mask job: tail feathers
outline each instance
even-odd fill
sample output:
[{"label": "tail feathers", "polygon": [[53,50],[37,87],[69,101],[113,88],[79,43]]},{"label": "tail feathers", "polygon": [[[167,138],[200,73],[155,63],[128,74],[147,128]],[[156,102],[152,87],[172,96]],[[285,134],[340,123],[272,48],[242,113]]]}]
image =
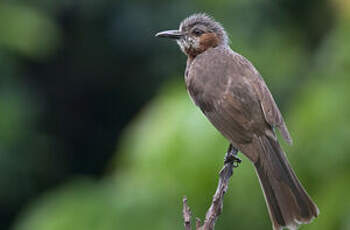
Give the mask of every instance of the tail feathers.
[{"label": "tail feathers", "polygon": [[315,204],[311,199],[297,178],[278,142],[270,137],[266,136],[259,137],[259,143],[262,151],[258,160],[255,164],[256,170],[259,177],[260,183],[263,189],[269,212],[273,225],[274,230],[279,230],[285,227],[289,229],[297,229],[298,225],[311,222],[320,212]]}]

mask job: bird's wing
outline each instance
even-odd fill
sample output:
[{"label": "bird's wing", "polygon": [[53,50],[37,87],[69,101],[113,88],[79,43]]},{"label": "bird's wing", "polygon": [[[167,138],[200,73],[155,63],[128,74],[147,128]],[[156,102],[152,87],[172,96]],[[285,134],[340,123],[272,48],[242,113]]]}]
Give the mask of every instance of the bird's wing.
[{"label": "bird's wing", "polygon": [[274,127],[278,128],[282,136],[288,144],[292,144],[292,139],[290,135],[286,125],[277,105],[272,95],[265,82],[259,73],[251,63],[244,57],[234,52],[233,56],[234,62],[244,66],[245,72],[240,76],[247,79],[250,83],[249,85],[254,87],[257,93],[262,111],[263,111],[264,117],[267,123]]},{"label": "bird's wing", "polygon": [[273,127],[277,127],[279,130],[282,136],[288,144],[292,144],[292,139],[282,116],[274,100],[270,91],[267,87],[266,84],[260,75],[259,73],[255,80],[256,84],[254,84],[258,93],[260,100],[261,107],[263,111],[266,121]]}]

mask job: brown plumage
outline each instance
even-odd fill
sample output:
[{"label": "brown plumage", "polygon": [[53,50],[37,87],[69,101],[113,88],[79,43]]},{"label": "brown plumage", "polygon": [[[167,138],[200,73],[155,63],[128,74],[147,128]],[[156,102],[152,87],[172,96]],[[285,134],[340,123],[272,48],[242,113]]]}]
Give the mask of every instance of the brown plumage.
[{"label": "brown plumage", "polygon": [[300,223],[309,223],[320,212],[301,184],[290,165],[275,135],[274,128],[278,128],[284,139],[291,145],[292,140],[282,116],[269,90],[260,74],[248,60],[239,54],[232,51],[228,45],[227,35],[221,25],[205,14],[196,14],[184,20],[181,24],[179,30],[166,31],[157,34],[156,36],[176,39],[181,49],[188,57],[187,65],[185,73],[185,81],[187,89],[195,104],[199,107],[209,120],[231,144],[245,154],[255,166],[264,193],[274,230],[278,230],[283,228],[296,229]]}]

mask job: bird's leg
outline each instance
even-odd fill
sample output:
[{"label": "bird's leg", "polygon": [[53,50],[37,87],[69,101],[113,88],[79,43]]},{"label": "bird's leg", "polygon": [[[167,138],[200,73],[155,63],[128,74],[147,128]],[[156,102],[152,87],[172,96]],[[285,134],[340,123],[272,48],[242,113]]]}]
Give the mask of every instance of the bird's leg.
[{"label": "bird's leg", "polygon": [[241,163],[241,159],[237,156],[238,152],[238,149],[236,148],[231,144],[230,144],[226,153],[224,162],[225,164],[228,163],[232,163],[234,168],[236,168],[240,165],[238,164]]}]

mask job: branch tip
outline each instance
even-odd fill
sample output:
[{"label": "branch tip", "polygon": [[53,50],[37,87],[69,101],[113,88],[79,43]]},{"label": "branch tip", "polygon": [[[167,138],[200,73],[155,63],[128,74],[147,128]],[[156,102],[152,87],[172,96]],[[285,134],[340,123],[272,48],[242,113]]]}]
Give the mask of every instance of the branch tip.
[{"label": "branch tip", "polygon": [[[201,221],[198,217],[195,219],[196,223],[196,230],[214,230],[214,227],[219,215],[221,214],[223,207],[223,198],[228,188],[229,179],[233,174],[233,170],[238,166],[233,163],[236,162],[240,163],[240,159],[236,156],[238,150],[231,145],[230,145],[225,157],[225,161],[223,167],[219,173],[219,180],[216,192],[213,196],[211,205],[208,210],[206,214],[205,221],[204,219],[202,227],[201,225]],[[190,223],[191,216],[191,212],[189,207],[187,203],[187,198],[185,195],[183,198],[183,213],[185,230],[191,230],[191,221]]]},{"label": "branch tip", "polygon": [[196,230],[199,230],[201,227],[201,221],[197,216],[196,218]]}]

